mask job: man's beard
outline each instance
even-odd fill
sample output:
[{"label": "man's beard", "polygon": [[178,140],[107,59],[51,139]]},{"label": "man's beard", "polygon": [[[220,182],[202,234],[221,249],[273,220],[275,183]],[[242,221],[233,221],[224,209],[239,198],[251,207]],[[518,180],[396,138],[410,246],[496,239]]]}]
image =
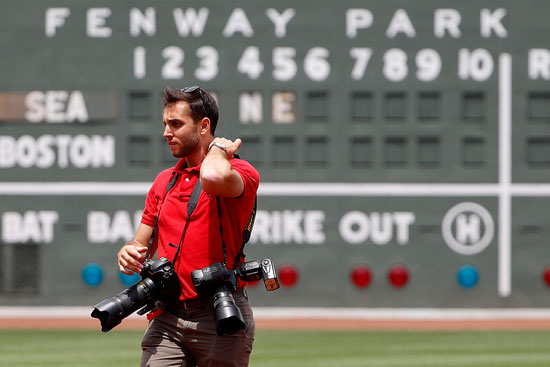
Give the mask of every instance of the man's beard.
[{"label": "man's beard", "polygon": [[189,155],[199,146],[200,140],[198,136],[197,135],[193,135],[181,142],[180,148],[176,151],[172,152],[173,156],[177,158],[181,158],[185,157]]}]

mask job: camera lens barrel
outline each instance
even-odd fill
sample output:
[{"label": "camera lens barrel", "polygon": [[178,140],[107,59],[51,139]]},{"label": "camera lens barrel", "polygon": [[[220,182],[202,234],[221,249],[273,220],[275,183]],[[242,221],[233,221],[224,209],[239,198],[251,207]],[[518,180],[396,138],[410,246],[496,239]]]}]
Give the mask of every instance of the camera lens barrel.
[{"label": "camera lens barrel", "polygon": [[119,324],[126,317],[146,305],[153,300],[153,296],[157,288],[156,284],[150,278],[146,278],[122,291],[109,299],[106,299],[94,306],[91,316],[100,320],[103,333],[107,332]]},{"label": "camera lens barrel", "polygon": [[245,323],[241,311],[235,303],[232,293],[225,285],[216,291],[213,296],[213,304],[215,313],[216,329],[218,335],[230,334],[234,334],[239,330],[244,329]]}]

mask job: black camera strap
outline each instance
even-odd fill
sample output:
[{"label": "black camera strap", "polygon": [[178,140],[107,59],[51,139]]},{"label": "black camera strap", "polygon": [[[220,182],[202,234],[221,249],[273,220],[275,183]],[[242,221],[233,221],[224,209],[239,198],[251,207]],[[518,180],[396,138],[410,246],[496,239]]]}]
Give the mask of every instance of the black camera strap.
[{"label": "black camera strap", "polygon": [[150,238],[148,242],[148,248],[145,257],[147,259],[149,258],[152,247],[153,244],[156,236],[156,233],[158,229],[158,222],[160,217],[160,213],[165,200],[169,191],[172,189],[180,175],[175,172],[172,172],[172,177],[169,183],[166,188],[166,190],[161,203],[158,210],[154,226],[153,227],[152,233]]},{"label": "black camera strap", "polygon": [[[244,230],[243,233],[243,241],[239,252],[235,257],[233,270],[236,270],[238,267],[241,259],[244,259],[246,255],[244,253],[244,248],[246,244],[249,240],[251,235],[252,228],[254,223],[257,205],[257,196],[255,199],[254,205]],[[218,214],[220,226],[220,230],[224,261],[224,265],[227,265],[227,252],[224,240],[222,221],[221,208],[220,201],[218,196],[216,196],[217,203],[218,209]]]},{"label": "black camera strap", "polygon": [[[241,259],[243,259],[247,256],[244,253],[244,248],[247,242],[249,241],[254,223],[257,209],[257,197],[256,195],[252,210],[242,235],[243,241],[240,250],[237,254],[234,260],[234,265],[233,270],[236,270],[238,267]],[[218,206],[218,214],[220,225],[220,229],[224,260],[224,265],[227,265],[227,253],[225,244],[224,240],[222,222],[221,211],[221,207],[219,197],[216,197]]]},{"label": "black camera strap", "polygon": [[[188,226],[190,222],[191,215],[195,209],[198,203],[199,198],[202,191],[202,188],[200,184],[200,178],[197,179],[187,206],[187,216],[183,231],[178,245],[176,253],[172,262],[172,267],[175,268],[175,262],[177,261],[180,250],[183,243]],[[170,245],[174,246],[170,242],[169,246]]]},{"label": "black camera strap", "polygon": [[[176,253],[172,262],[172,267],[174,267],[176,261],[180,250],[189,224],[191,215],[195,209],[198,203],[199,198],[202,190],[200,183],[200,178],[198,178],[192,192],[190,199],[187,206],[187,217],[177,249]],[[165,200],[168,193],[174,186],[180,174],[173,172],[173,176],[170,181],[166,188],[164,196],[159,208],[151,236],[149,240],[147,252],[145,257],[149,259],[150,252],[155,239],[156,233],[158,229],[158,222],[160,217],[160,213]],[[169,246],[176,247],[171,242]]]},{"label": "black camera strap", "polygon": [[[241,259],[245,259],[244,247],[250,238],[255,219],[257,208],[257,197],[256,195],[253,207],[246,225],[242,235],[243,241],[241,246],[240,251],[236,256],[234,262],[234,269],[235,271],[238,267]],[[221,225],[221,217],[220,219],[220,227]]]}]

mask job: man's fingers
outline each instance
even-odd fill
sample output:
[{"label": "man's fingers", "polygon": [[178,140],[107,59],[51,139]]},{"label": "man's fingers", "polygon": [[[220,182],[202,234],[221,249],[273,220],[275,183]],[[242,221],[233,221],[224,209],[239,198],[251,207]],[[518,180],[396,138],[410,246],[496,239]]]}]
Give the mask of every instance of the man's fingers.
[{"label": "man's fingers", "polygon": [[242,140],[239,138],[237,138],[234,142],[236,145],[236,150],[237,150],[241,147],[242,143]]},{"label": "man's fingers", "polygon": [[228,151],[236,152],[240,148],[242,144],[242,139],[238,138],[233,141],[229,139],[222,137],[217,137],[219,138],[215,138],[215,141],[220,143],[224,145]]},{"label": "man's fingers", "polygon": [[136,272],[131,271],[126,269],[120,265],[119,266],[119,270],[124,274],[128,275],[132,275]]},{"label": "man's fingers", "polygon": [[144,255],[148,248],[138,246],[129,245],[123,248],[119,254],[119,267],[120,271],[127,275],[131,275],[136,272],[140,273],[143,267],[142,264],[145,260]]},{"label": "man's fingers", "polygon": [[[133,259],[134,259],[141,262],[144,257],[145,252],[146,252],[146,248],[136,247],[135,247],[131,249],[130,248],[129,253]],[[142,251],[143,248],[145,251]]]}]

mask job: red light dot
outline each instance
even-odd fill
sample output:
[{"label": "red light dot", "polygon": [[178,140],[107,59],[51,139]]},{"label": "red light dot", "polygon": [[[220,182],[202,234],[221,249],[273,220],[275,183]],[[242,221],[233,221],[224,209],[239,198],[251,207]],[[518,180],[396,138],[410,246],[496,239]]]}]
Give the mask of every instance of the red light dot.
[{"label": "red light dot", "polygon": [[372,273],[369,267],[365,265],[356,265],[352,268],[350,276],[353,283],[357,288],[363,288],[368,287],[370,283],[372,278]]},{"label": "red light dot", "polygon": [[409,278],[409,271],[404,265],[396,264],[391,267],[388,273],[388,277],[390,282],[393,286],[397,288],[401,288],[405,286],[408,282]]},{"label": "red light dot", "polygon": [[297,282],[299,276],[298,271],[294,265],[287,264],[279,267],[278,272],[278,276],[280,283],[284,286],[290,287],[294,286]]},{"label": "red light dot", "polygon": [[550,266],[548,266],[544,269],[543,274],[543,279],[547,287],[550,287]]}]

